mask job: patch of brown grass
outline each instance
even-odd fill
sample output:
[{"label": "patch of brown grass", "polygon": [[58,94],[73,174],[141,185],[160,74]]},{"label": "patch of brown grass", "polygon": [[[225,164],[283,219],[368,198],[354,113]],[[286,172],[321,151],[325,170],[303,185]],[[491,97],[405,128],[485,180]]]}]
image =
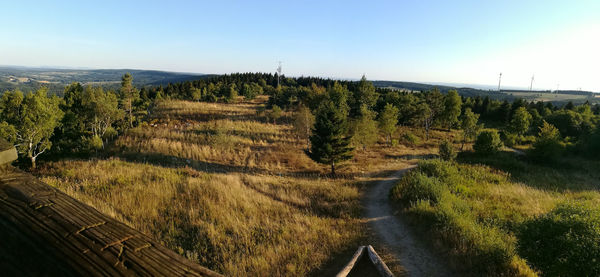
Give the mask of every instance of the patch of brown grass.
[{"label": "patch of brown grass", "polygon": [[190,168],[171,169],[153,165],[127,162],[116,159],[103,160],[58,162],[44,169],[42,181],[50,184],[145,233],[161,240],[169,247],[207,267],[232,276],[286,275],[291,276],[305,275],[328,259],[330,254],[343,248],[347,244],[353,244],[361,235],[358,213],[358,189],[342,181],[314,180],[301,181],[280,177],[237,174],[216,174],[200,172]]}]

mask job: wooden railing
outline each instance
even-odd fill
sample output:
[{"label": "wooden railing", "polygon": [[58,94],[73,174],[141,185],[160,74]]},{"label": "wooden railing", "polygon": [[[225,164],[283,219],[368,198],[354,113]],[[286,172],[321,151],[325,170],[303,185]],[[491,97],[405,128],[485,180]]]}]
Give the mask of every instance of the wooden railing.
[{"label": "wooden railing", "polygon": [[385,277],[392,277],[394,276],[387,266],[380,257],[375,251],[371,245],[365,246],[360,246],[353,256],[349,262],[335,277],[344,277],[352,275],[352,272],[357,270],[358,263],[362,259],[369,259],[369,261],[380,276]]}]

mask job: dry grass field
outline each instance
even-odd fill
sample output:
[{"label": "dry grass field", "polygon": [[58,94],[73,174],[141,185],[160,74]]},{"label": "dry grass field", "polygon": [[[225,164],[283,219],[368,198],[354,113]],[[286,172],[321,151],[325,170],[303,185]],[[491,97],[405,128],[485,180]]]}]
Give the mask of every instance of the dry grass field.
[{"label": "dry grass field", "polygon": [[[71,160],[49,163],[37,172],[43,181],[135,228],[158,239],[170,248],[216,271],[233,276],[302,276],[318,272],[337,255],[349,249],[353,250],[367,239],[361,213],[360,200],[362,191],[370,181],[415,162],[420,158],[433,156],[437,149],[430,147],[443,137],[459,135],[440,131],[433,131],[433,139],[426,143],[418,139],[389,148],[381,142],[363,151],[356,151],[354,159],[343,164],[339,171],[345,178],[329,179],[318,174],[327,173],[328,167],[317,164],[304,155],[304,143],[293,134],[288,112],[277,124],[268,123],[257,114],[258,106],[265,104],[265,97],[253,101],[234,104],[206,103],[183,101],[163,101],[154,108],[151,120],[119,137],[108,151],[111,157],[86,160]],[[420,131],[403,128],[398,131],[398,137],[405,133]]]}]

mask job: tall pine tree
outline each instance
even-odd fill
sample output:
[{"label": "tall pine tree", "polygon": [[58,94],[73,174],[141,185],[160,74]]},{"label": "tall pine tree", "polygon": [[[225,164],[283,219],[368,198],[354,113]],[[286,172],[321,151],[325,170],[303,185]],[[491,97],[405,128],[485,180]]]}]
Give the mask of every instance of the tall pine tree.
[{"label": "tall pine tree", "polygon": [[346,114],[335,106],[333,102],[327,101],[320,106],[317,112],[315,124],[313,129],[313,133],[310,138],[311,144],[311,149],[308,154],[310,158],[319,163],[331,165],[331,173],[335,175],[335,164],[352,158],[352,153],[353,148],[349,146],[351,138],[347,136],[347,129]]},{"label": "tall pine tree", "polygon": [[127,120],[129,123],[129,127],[133,127],[134,117],[133,112],[135,103],[139,98],[139,91],[134,87],[132,83],[134,78],[128,73],[123,75],[121,82],[120,95],[121,101],[121,105],[127,114]]}]

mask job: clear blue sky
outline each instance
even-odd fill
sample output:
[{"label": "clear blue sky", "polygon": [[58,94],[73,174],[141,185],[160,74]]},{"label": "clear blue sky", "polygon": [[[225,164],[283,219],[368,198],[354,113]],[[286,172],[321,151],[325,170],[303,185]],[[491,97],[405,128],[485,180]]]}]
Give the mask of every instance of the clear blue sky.
[{"label": "clear blue sky", "polygon": [[132,68],[207,73],[221,73],[259,71],[273,72],[279,60],[283,61],[284,74],[296,76],[309,75],[342,78],[358,78],[364,73],[371,79],[482,84],[497,85],[498,73],[503,72],[503,85],[527,87],[531,76],[535,74],[534,88],[539,88],[584,89],[600,91],[600,1],[325,1],[281,1],[0,1],[3,13],[0,17],[0,65],[59,66],[96,68]]}]

